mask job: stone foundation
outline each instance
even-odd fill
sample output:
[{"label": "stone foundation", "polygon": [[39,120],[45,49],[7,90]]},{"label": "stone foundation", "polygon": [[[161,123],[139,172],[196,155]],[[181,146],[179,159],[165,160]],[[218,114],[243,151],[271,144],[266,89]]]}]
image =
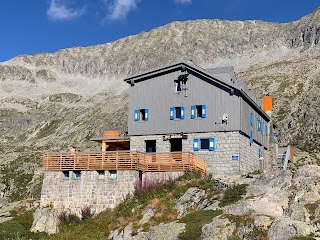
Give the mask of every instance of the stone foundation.
[{"label": "stone foundation", "polygon": [[113,208],[123,200],[125,199],[128,194],[132,194],[134,190],[134,184],[138,177],[138,171],[117,171],[116,179],[111,179],[111,175],[109,171],[105,171],[105,179],[99,179],[99,175],[97,171],[81,171],[80,179],[76,179],[76,174],[72,171],[69,172],[69,179],[64,179],[64,173],[60,171],[53,171],[51,172],[45,172],[44,177],[41,195],[40,207],[52,206],[55,209],[67,209],[74,213],[80,213],[82,207],[89,206],[94,213],[98,213],[108,208]]},{"label": "stone foundation", "polygon": [[[258,149],[260,148],[265,159],[269,156],[266,149],[254,142],[250,145],[250,139],[239,132],[213,132],[209,133],[195,133],[185,134],[188,139],[182,139],[182,152],[190,152],[207,161],[207,173],[224,173],[228,174],[235,173],[244,173],[260,169],[263,167],[258,155]],[[170,141],[165,139],[171,135],[149,135],[147,136],[131,136],[130,145],[131,151],[137,151],[146,152],[146,147],[145,140],[156,140],[156,153],[166,152],[170,152]],[[194,151],[193,146],[193,142],[194,138],[209,138],[214,137],[215,139],[216,147],[214,151],[204,150]],[[172,134],[170,138],[177,138],[182,136]]]}]

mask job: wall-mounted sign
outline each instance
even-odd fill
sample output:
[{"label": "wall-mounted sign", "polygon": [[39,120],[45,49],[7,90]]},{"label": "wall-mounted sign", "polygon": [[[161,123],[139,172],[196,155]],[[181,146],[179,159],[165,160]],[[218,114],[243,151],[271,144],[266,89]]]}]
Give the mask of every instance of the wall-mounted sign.
[{"label": "wall-mounted sign", "polygon": [[232,156],[232,160],[239,160],[239,156],[235,155],[236,156]]}]

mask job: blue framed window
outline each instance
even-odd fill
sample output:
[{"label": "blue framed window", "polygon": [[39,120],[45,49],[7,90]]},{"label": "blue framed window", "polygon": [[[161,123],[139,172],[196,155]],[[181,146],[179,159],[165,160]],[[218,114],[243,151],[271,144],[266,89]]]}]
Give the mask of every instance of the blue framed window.
[{"label": "blue framed window", "polygon": [[250,112],[250,125],[253,126],[253,114],[254,113]]},{"label": "blue framed window", "polygon": [[193,105],[195,106],[191,106],[191,119],[200,118],[206,118],[206,105]]},{"label": "blue framed window", "polygon": [[262,152],[260,148],[258,150],[258,157],[260,158],[262,156]]},{"label": "blue framed window", "polygon": [[105,171],[103,170],[99,170],[97,171],[99,175],[99,179],[101,180],[105,179]]},{"label": "blue framed window", "polygon": [[69,179],[69,171],[63,171],[64,177],[64,179]]},{"label": "blue framed window", "polygon": [[257,130],[260,131],[262,130],[262,121],[259,119],[257,119]]},{"label": "blue framed window", "polygon": [[265,127],[266,132],[266,136],[270,135],[269,134],[269,130],[267,124]]},{"label": "blue framed window", "polygon": [[170,110],[170,120],[179,119],[183,120],[185,117],[185,108],[181,106],[179,107],[171,107]]},{"label": "blue framed window", "polygon": [[202,139],[195,138],[193,143],[194,151],[205,150],[214,151],[216,148],[215,142],[215,138],[200,138]]},{"label": "blue framed window", "polygon": [[109,170],[110,175],[110,179],[112,180],[116,180],[117,178],[117,170]]},{"label": "blue framed window", "polygon": [[136,109],[138,110],[134,110],[134,121],[148,121],[149,117],[149,110],[147,109]]},{"label": "blue framed window", "polygon": [[75,175],[75,179],[78,180],[82,179],[81,178],[81,171],[74,171]]},{"label": "blue framed window", "polygon": [[276,143],[277,141],[277,136],[276,132],[274,132],[273,137],[274,142]]},{"label": "blue framed window", "polygon": [[254,140],[254,133],[252,129],[250,132],[250,144],[252,144]]}]

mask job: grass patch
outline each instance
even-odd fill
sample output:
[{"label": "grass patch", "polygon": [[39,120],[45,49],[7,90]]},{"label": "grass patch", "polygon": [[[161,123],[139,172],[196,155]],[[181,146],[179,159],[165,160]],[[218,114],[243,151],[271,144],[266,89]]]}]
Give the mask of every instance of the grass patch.
[{"label": "grass patch", "polygon": [[0,224],[0,239],[32,239],[36,240],[46,236],[48,235],[44,233],[33,233],[29,231],[32,225],[33,219],[33,215],[34,209],[27,211],[19,214],[16,210],[15,215],[11,220],[1,223]]},{"label": "grass patch", "polygon": [[229,237],[228,236],[228,240],[241,240],[239,236],[233,235]]},{"label": "grass patch", "polygon": [[44,127],[39,131],[36,137],[38,139],[40,139],[52,134],[57,129],[60,122],[60,120],[52,120],[49,124]]},{"label": "grass patch", "polygon": [[310,203],[305,205],[305,207],[310,215],[310,220],[315,220],[315,214],[316,210],[319,206],[320,201],[316,201],[315,203]]},{"label": "grass patch", "polygon": [[186,225],[186,229],[184,232],[180,233],[178,239],[181,240],[200,240],[202,231],[202,227],[206,224],[212,222],[213,218],[217,216],[222,214],[222,210],[202,210],[200,211],[196,211],[188,214],[179,220],[179,223],[185,223]]},{"label": "grass patch", "polygon": [[232,187],[227,189],[224,193],[223,197],[220,202],[219,205],[219,207],[223,207],[228,205],[233,204],[242,199],[242,195],[245,195],[247,191],[246,189],[248,185],[249,184],[242,184],[240,185],[236,185]]},{"label": "grass patch", "polygon": [[314,240],[316,239],[310,236],[297,236],[290,239],[291,240]]}]

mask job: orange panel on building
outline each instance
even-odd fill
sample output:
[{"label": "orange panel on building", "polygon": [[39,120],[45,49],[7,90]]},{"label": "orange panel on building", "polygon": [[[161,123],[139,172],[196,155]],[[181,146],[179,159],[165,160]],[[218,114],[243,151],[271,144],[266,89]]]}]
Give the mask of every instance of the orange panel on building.
[{"label": "orange panel on building", "polygon": [[264,96],[263,99],[263,110],[266,111],[272,111],[272,97],[268,96]]}]

